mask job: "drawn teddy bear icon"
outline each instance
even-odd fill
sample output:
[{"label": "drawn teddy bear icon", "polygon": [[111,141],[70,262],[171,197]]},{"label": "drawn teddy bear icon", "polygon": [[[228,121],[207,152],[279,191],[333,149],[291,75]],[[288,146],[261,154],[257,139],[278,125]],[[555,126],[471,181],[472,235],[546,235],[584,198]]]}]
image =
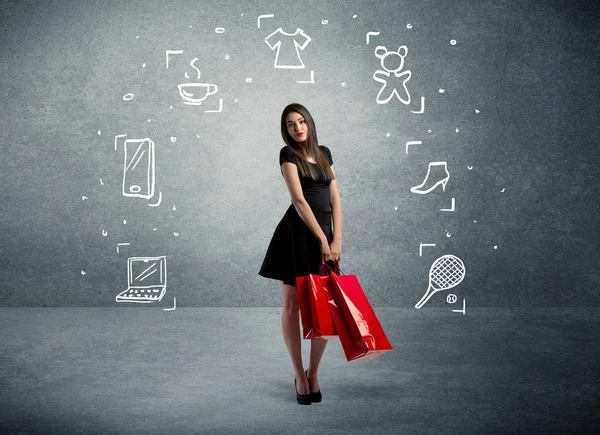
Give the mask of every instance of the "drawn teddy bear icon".
[{"label": "drawn teddy bear icon", "polygon": [[[388,51],[385,46],[376,46],[374,55],[380,59],[383,70],[376,70],[373,75],[373,79],[378,82],[383,84],[378,93],[376,100],[378,104],[384,104],[389,102],[395,94],[402,103],[408,105],[410,102],[410,96],[406,84],[411,76],[411,71],[407,70],[401,71],[404,66],[404,60],[408,51],[407,47],[403,45],[396,51]],[[398,93],[399,81],[402,81],[403,91],[400,91],[402,96]]]}]

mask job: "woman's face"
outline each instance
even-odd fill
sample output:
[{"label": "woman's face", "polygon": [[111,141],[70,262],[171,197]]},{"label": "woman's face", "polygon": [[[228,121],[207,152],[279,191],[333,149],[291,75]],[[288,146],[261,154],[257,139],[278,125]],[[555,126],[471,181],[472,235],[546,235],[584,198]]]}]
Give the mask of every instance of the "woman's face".
[{"label": "woman's face", "polygon": [[298,142],[302,142],[306,140],[308,132],[308,127],[303,116],[296,112],[290,112],[286,118],[287,131],[294,140]]}]

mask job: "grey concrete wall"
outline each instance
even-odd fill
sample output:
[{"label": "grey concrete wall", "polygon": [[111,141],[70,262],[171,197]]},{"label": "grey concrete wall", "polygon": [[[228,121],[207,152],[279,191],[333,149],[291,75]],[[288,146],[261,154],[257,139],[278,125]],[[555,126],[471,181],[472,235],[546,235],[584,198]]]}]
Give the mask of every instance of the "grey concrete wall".
[{"label": "grey concrete wall", "polygon": [[[278,121],[285,104],[302,102],[315,118],[320,142],[332,151],[343,207],[342,272],[357,275],[373,306],[412,307],[427,292],[432,264],[445,254],[462,259],[466,273],[459,286],[435,293],[425,305],[460,309],[467,306],[598,306],[598,183],[598,47],[600,23],[597,2],[587,1],[287,1],[234,2],[178,1],[77,2],[73,1],[3,2],[0,6],[1,91],[0,134],[1,213],[0,306],[115,306],[117,294],[160,275],[162,264],[146,262],[152,274],[144,281],[144,265],[133,262],[128,279],[128,258],[161,256],[168,276],[162,297],[153,305],[208,306],[279,306],[279,283],[257,275],[273,231],[291,201],[277,162],[282,145]],[[201,105],[186,104],[177,86],[187,83],[216,84]],[[311,40],[295,53],[302,35],[266,38],[280,28],[290,34],[299,28]],[[424,194],[410,191],[425,182],[421,192],[442,180],[448,170],[449,181]]]}]

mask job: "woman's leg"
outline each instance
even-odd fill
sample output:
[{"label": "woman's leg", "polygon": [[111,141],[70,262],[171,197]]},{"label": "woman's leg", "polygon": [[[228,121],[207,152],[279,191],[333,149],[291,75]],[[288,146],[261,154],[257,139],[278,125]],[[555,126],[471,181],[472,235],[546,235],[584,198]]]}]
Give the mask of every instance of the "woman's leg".
[{"label": "woman's leg", "polygon": [[299,394],[309,394],[309,386],[304,371],[302,360],[299,309],[297,291],[295,286],[287,285],[281,282],[283,299],[282,320],[282,327],[283,337],[292,361],[295,376],[297,383],[297,389]]},{"label": "woman's leg", "polygon": [[312,339],[311,344],[310,359],[308,371],[308,377],[310,382],[311,392],[318,392],[320,389],[318,382],[318,368],[323,354],[328,341],[327,339]]}]

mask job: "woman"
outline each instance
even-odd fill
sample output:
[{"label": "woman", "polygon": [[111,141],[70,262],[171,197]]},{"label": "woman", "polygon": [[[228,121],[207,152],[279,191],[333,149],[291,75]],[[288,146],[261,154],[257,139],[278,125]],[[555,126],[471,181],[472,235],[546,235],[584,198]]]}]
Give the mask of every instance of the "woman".
[{"label": "woman", "polygon": [[[283,299],[282,324],[283,336],[293,364],[297,400],[298,404],[309,404],[322,401],[318,378],[318,367],[327,343],[326,339],[311,339],[310,361],[308,369],[304,371],[302,359],[298,296],[295,277],[321,273],[321,267],[324,262],[339,274],[337,263],[341,256],[341,243],[342,217],[340,197],[335,177],[331,152],[327,147],[318,145],[317,134],[313,118],[304,106],[294,103],[285,107],[281,117],[281,134],[286,145],[280,151],[281,171],[290,195],[292,203],[276,228],[259,272],[260,276],[280,280]],[[332,230],[332,216],[334,225]]]}]

